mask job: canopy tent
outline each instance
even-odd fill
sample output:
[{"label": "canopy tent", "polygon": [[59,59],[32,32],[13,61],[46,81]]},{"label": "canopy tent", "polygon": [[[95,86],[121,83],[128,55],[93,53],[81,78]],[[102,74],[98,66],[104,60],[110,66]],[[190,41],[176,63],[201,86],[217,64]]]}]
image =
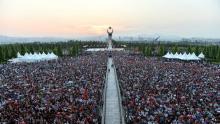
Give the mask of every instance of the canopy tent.
[{"label": "canopy tent", "polygon": [[13,58],[7,61],[14,63],[21,62],[35,62],[40,61],[51,60],[58,59],[58,56],[53,53],[54,52],[50,53],[46,54],[47,53],[42,52],[44,53],[37,53],[35,52],[34,54],[28,53],[26,53],[22,56],[18,51],[17,56],[17,58]]},{"label": "canopy tent", "polygon": [[198,56],[199,58],[204,59],[205,57],[205,56],[202,51]]},{"label": "canopy tent", "polygon": [[200,57],[197,57],[193,51],[192,55],[191,53],[187,54],[185,51],[182,55],[182,53],[177,53],[177,52],[174,54],[171,52],[172,53],[168,52],[162,57],[169,59],[173,59],[188,60],[200,60]]}]

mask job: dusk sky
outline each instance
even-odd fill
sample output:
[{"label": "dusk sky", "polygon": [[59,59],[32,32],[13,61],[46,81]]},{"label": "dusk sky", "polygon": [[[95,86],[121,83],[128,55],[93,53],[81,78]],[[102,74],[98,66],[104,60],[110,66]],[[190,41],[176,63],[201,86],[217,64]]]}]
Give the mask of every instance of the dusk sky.
[{"label": "dusk sky", "polygon": [[116,34],[121,35],[157,34],[182,36],[183,37],[193,37],[216,38],[220,38],[220,0],[0,0],[0,35],[19,36],[46,36],[69,37],[79,36],[98,35],[105,34],[108,26],[112,26],[114,29]]}]

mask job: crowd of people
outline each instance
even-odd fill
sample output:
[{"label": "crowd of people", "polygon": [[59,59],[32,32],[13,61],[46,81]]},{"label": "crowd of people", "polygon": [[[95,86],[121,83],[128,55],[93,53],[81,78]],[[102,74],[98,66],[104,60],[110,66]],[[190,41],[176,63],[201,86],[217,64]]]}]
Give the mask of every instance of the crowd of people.
[{"label": "crowd of people", "polygon": [[[103,101],[102,97],[104,93],[105,78],[108,54],[105,52],[97,52],[95,53],[89,53],[73,58],[68,58],[64,57],[56,60],[31,63],[18,63],[4,64],[0,65],[0,123],[9,123],[30,124],[34,123],[57,124],[101,124],[101,117]],[[220,115],[220,66],[210,64],[203,62],[186,62],[173,60],[169,61],[159,58],[147,58],[140,54],[136,54],[131,52],[112,52],[110,57],[113,57],[116,69],[122,96],[122,102],[126,124],[164,124],[168,123],[175,124],[206,124],[219,123]]]},{"label": "crowd of people", "polygon": [[147,58],[139,54],[130,53],[122,52],[118,52],[113,54],[115,64],[116,68],[122,96],[122,102],[124,110],[124,114],[125,118],[127,124],[199,124],[211,124],[220,123],[220,67],[216,65],[209,64],[204,62],[190,62],[171,60],[164,60],[160,58]]},{"label": "crowd of people", "polygon": [[0,65],[0,123],[39,124],[43,123],[46,124],[63,124],[61,123],[70,124],[97,124],[101,123],[101,111],[103,103],[102,98],[106,69],[107,57],[106,53],[97,52],[92,54],[83,55],[75,58],[60,58],[57,60],[37,62],[35,63],[24,63],[4,64]]}]

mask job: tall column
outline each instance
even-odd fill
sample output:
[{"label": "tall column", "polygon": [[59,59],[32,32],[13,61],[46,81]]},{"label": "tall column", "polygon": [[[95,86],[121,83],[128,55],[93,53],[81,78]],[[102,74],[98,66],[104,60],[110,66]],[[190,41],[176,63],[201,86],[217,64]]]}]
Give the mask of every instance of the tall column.
[{"label": "tall column", "polygon": [[112,44],[112,41],[113,29],[114,28],[110,27],[107,29],[108,36],[108,40],[109,44]]}]

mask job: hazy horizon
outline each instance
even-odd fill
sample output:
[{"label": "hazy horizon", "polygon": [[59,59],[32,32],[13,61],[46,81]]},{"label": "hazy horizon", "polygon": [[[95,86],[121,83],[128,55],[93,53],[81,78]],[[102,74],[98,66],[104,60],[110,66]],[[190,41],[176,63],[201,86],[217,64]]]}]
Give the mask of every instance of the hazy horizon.
[{"label": "hazy horizon", "polygon": [[93,1],[85,0],[31,0],[0,0],[0,35],[30,37],[70,37],[93,36],[105,35],[107,27],[111,25],[114,29],[116,35],[127,35],[154,34],[172,35],[176,36],[185,37],[220,38],[220,29],[219,31],[220,23],[220,0],[166,0],[168,1],[160,0],[140,0],[136,1],[132,0],[91,0]]}]

